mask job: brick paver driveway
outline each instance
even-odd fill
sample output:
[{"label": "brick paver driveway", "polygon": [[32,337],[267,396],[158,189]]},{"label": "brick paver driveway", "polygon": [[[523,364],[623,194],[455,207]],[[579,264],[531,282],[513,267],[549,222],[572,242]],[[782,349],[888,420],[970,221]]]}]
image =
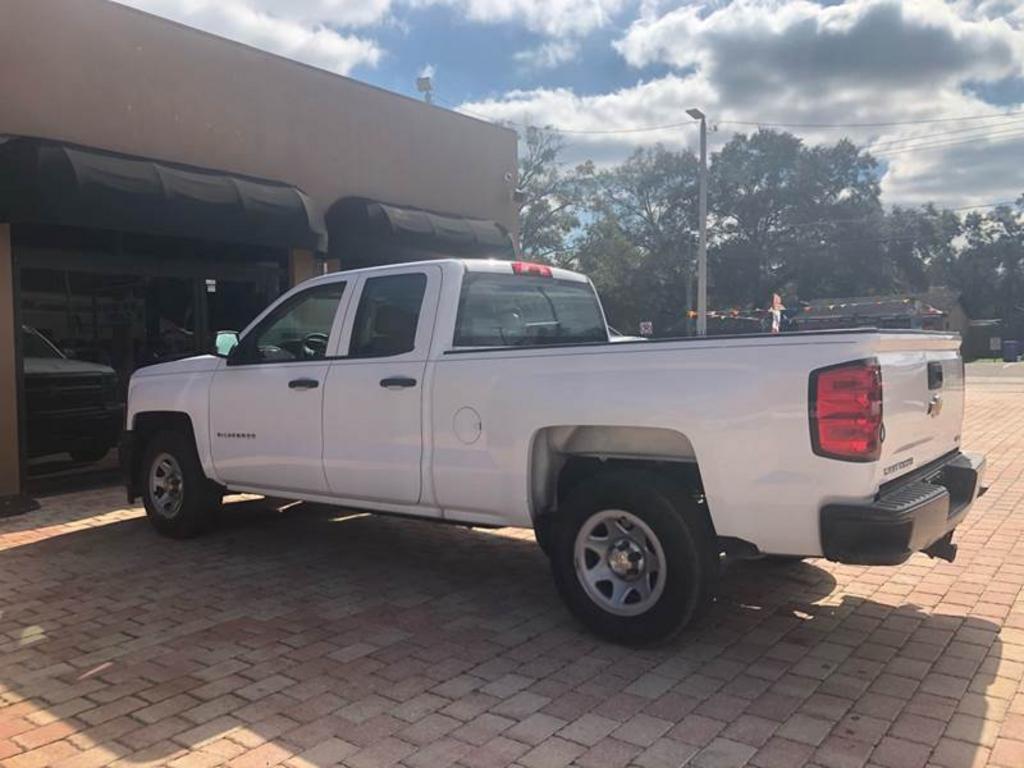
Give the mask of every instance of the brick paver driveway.
[{"label": "brick paver driveway", "polygon": [[826,766],[833,768],[991,765],[1024,767],[1024,378],[977,381],[970,394],[966,445],[989,453],[989,487],[959,536],[960,556],[954,566],[917,556],[899,568],[842,567],[820,561],[783,566],[751,562],[727,568],[720,602],[705,625],[664,648],[636,651],[601,643],[577,628],[556,599],[544,557],[524,533],[474,531],[305,507],[278,510],[261,503],[235,503],[216,533],[189,543],[158,539],[136,509],[125,509],[117,489],[47,499],[42,511],[0,523],[0,762],[13,768],[118,764],[410,766],[665,766]]}]

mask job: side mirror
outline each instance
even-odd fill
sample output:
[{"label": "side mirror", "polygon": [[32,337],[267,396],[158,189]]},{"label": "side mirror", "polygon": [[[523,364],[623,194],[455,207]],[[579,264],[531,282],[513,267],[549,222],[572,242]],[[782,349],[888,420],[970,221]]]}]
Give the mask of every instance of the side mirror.
[{"label": "side mirror", "polygon": [[237,332],[233,331],[218,331],[216,335],[215,346],[215,354],[220,357],[228,357],[232,351],[239,343],[239,337]]}]

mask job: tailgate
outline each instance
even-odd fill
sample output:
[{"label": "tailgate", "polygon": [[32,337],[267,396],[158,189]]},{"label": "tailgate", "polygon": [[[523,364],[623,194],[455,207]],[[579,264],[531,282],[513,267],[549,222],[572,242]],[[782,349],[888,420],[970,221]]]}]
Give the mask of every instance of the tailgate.
[{"label": "tailgate", "polygon": [[900,335],[883,338],[877,357],[882,369],[883,407],[883,439],[880,458],[877,464],[880,484],[917,469],[950,452],[959,449],[964,409],[964,369],[959,351],[960,341],[957,336],[935,335]]}]

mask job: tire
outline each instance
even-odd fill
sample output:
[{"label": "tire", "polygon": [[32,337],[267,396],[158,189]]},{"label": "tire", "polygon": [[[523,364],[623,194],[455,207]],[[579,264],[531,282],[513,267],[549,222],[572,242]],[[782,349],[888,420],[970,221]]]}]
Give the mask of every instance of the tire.
[{"label": "tire", "polygon": [[793,564],[805,560],[805,557],[801,556],[779,555],[766,555],[759,560],[767,565],[779,566],[779,567]]},{"label": "tire", "polygon": [[[642,645],[668,640],[707,611],[714,599],[719,567],[715,533],[706,515],[681,487],[660,475],[636,470],[622,470],[587,479],[571,492],[552,520],[551,552],[552,570],[556,587],[571,612],[590,630],[609,640],[630,645]],[[651,568],[661,560],[663,567]]]},{"label": "tire", "polygon": [[182,539],[193,537],[204,531],[210,525],[221,498],[220,490],[207,479],[202,469],[192,439],[179,431],[160,431],[149,440],[144,451],[140,477],[143,499],[149,521],[160,534],[173,538]]},{"label": "tire", "polygon": [[550,520],[548,515],[544,515],[535,520],[534,527],[535,540],[544,554],[550,558],[552,543],[552,534]]}]

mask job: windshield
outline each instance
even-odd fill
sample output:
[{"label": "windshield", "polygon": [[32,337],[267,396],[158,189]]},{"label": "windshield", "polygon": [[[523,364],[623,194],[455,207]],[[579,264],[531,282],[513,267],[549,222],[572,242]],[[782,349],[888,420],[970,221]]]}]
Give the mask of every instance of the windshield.
[{"label": "windshield", "polygon": [[35,329],[27,327],[22,327],[22,353],[23,357],[30,358],[63,359],[63,355],[47,340]]},{"label": "windshield", "polygon": [[598,300],[589,283],[553,279],[549,277],[484,273],[468,273],[463,284],[454,342],[455,346],[530,346],[535,345],[608,341],[608,333]]}]

